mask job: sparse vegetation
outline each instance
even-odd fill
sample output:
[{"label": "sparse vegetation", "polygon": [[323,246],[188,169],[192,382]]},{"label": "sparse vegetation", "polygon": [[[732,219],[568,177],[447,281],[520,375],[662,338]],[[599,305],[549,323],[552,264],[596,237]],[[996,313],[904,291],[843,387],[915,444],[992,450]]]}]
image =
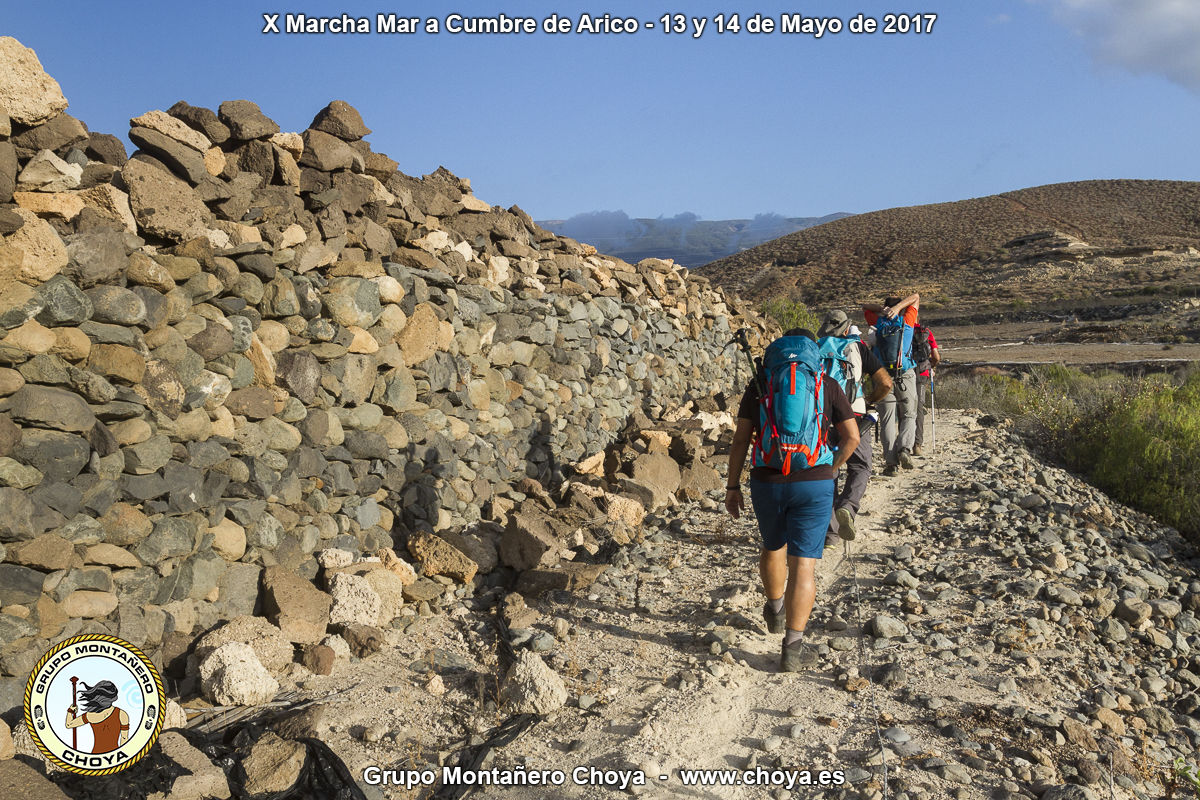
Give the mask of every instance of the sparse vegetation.
[{"label": "sparse vegetation", "polygon": [[1132,378],[1113,373],[1088,374],[1074,368],[1052,366],[1038,368],[1018,379],[1007,375],[955,376],[938,382],[938,402],[946,407],[975,408],[1013,419],[1017,429],[1034,443],[1082,473],[1115,498],[1147,512],[1200,542],[1200,497],[1194,490],[1200,483],[1200,369],[1174,376],[1162,375]]},{"label": "sparse vegetation", "polygon": [[765,301],[762,305],[760,313],[776,321],[784,332],[793,328],[805,328],[816,333],[820,325],[820,318],[801,301],[793,298],[778,297]]},{"label": "sparse vegetation", "polygon": [[1182,756],[1175,760],[1173,766],[1176,780],[1184,782],[1193,790],[1197,797],[1200,797],[1200,768],[1195,764],[1188,763]]}]

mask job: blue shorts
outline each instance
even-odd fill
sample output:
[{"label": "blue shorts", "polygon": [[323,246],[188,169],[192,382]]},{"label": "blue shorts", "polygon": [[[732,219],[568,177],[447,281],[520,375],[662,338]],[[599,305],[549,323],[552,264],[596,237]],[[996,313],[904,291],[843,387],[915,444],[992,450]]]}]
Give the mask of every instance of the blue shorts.
[{"label": "blue shorts", "polygon": [[751,479],[750,486],[752,503],[758,522],[764,549],[774,551],[786,546],[789,556],[820,559],[823,553],[826,535],[832,515],[835,490],[835,480],[798,481],[786,483],[772,483]]}]

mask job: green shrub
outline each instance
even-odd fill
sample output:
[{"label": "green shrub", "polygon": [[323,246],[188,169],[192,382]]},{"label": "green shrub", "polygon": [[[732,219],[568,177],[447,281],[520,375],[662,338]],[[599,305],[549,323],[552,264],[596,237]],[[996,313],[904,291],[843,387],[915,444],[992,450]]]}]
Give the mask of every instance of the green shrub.
[{"label": "green shrub", "polygon": [[1101,487],[1123,501],[1146,510],[1161,520],[1193,536],[1200,536],[1200,495],[1195,491],[1200,484],[1200,375],[1193,375],[1180,386],[1146,386],[1130,396],[1113,398],[1101,412],[1080,420],[1066,449],[1067,460],[1088,474]]},{"label": "green shrub", "polygon": [[1077,369],[1056,365],[1036,368],[1019,379],[1005,375],[955,376],[937,381],[937,399],[942,407],[973,408],[1013,419],[1016,429],[1040,449],[1060,459],[1120,501],[1143,510],[1200,542],[1200,496],[1194,487],[1200,486],[1200,370],[1173,377],[1163,375],[1132,378],[1109,372],[1090,375]]},{"label": "green shrub", "polygon": [[761,313],[777,322],[783,331],[795,328],[804,328],[816,333],[820,325],[820,318],[802,302],[794,298],[780,297],[775,297],[764,302],[761,308]]}]

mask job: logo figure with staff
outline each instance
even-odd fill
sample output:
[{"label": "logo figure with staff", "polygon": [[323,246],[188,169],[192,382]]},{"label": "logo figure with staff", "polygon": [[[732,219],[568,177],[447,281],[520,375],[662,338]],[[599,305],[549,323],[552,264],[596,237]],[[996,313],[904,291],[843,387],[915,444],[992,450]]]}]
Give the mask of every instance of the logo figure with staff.
[{"label": "logo figure with staff", "polygon": [[153,663],[133,645],[114,636],[88,635],[71,638],[55,646],[41,658],[30,677],[25,692],[25,720],[36,747],[56,766],[74,773],[93,776],[108,775],[123,770],[142,758],[155,743],[165,721],[166,705],[162,681]]},{"label": "logo figure with staff", "polygon": [[107,753],[115,750],[129,738],[129,717],[127,712],[114,705],[118,695],[118,689],[112,681],[103,680],[90,687],[85,682],[83,696],[85,705],[83,715],[78,714],[77,684],[79,679],[73,675],[70,679],[72,685],[73,701],[67,712],[65,726],[72,731],[72,747],[77,749],[77,728],[85,724],[91,725],[93,740],[92,754]]}]

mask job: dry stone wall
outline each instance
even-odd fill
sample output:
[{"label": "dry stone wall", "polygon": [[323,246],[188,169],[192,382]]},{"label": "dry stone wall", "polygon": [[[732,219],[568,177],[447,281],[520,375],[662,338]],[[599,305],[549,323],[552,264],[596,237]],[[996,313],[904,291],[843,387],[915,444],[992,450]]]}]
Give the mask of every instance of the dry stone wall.
[{"label": "dry stone wall", "polygon": [[[0,706],[16,706],[24,677],[49,643],[80,632],[103,631],[125,637],[167,664],[220,620],[269,613],[296,644],[321,637],[289,603],[328,605],[329,597],[303,598],[320,569],[318,551],[378,552],[382,547],[445,560],[476,550],[456,580],[471,580],[480,563],[494,569],[497,553],[461,530],[480,521],[508,522],[532,496],[559,483],[575,463],[603,452],[633,414],[657,417],[732,388],[736,351],[727,347],[733,328],[762,325],[736,301],[670,263],[648,260],[632,266],[539,228],[521,209],[490,206],[444,168],[419,180],[400,172],[396,161],[371,149],[362,117],[345,102],[332,101],[302,133],[285,133],[251,101],[227,101],[215,111],[182,102],[132,118],[129,136],[137,152],[65,113],[66,99],[32,52],[10,38],[0,38],[0,668]],[[360,581],[380,603],[422,599],[407,563],[385,571],[406,578],[394,587],[370,570],[345,575],[343,592],[331,585],[334,615],[353,608]],[[655,492],[631,476],[630,492]]]}]

